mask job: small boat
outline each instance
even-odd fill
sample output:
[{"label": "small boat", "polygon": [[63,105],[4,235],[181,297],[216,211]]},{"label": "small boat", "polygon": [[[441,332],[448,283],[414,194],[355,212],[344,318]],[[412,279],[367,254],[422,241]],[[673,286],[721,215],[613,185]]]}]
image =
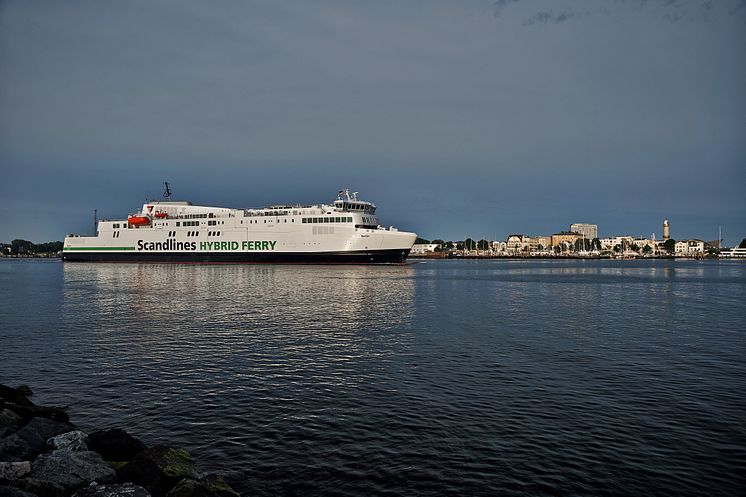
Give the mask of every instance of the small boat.
[{"label": "small boat", "polygon": [[149,225],[151,221],[149,216],[141,215],[129,215],[128,218],[128,224],[135,226],[144,226]]}]

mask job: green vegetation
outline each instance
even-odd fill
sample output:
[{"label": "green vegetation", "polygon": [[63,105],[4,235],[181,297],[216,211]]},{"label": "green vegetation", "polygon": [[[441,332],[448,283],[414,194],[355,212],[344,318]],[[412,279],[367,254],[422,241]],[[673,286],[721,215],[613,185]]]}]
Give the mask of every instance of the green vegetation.
[{"label": "green vegetation", "polygon": [[63,247],[63,242],[59,241],[51,242],[47,242],[39,244],[35,244],[29,241],[20,239],[13,239],[10,244],[2,244],[2,253],[5,255],[31,255],[55,253],[60,252]]},{"label": "green vegetation", "polygon": [[663,245],[666,251],[670,254],[675,252],[675,248],[676,242],[674,239],[669,239],[665,241]]}]

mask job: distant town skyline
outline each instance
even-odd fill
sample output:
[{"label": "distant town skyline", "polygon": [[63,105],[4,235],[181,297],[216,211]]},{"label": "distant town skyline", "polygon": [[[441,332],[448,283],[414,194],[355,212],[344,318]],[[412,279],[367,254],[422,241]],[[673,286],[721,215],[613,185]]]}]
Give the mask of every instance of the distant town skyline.
[{"label": "distant town skyline", "polygon": [[172,183],[176,197],[210,205],[256,207],[270,204],[331,202],[339,188],[350,187],[378,205],[381,221],[432,239],[504,239],[508,234],[547,235],[580,223],[598,224],[599,235],[662,236],[662,221],[668,218],[673,239],[717,239],[719,225],[729,246],[746,237],[746,90],[746,1],[607,0],[389,1],[371,3],[276,1],[219,2],[208,6],[198,1],[69,2],[5,0],[0,7],[0,243],[20,238],[38,242],[61,240],[67,232],[91,233],[95,208],[100,218],[120,218],[138,209],[147,196],[160,197],[164,180]]}]

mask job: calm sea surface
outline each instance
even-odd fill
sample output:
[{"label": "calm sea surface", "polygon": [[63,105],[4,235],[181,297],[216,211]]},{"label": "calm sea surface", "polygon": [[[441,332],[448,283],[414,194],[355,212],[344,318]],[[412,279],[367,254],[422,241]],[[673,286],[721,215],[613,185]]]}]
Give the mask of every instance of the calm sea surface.
[{"label": "calm sea surface", "polygon": [[735,261],[434,261],[387,267],[227,266],[80,264],[33,260],[0,260],[0,383],[31,385],[36,403],[70,406],[72,420],[87,431],[121,426],[150,444],[161,442],[188,448],[204,469],[223,472],[244,495],[439,495],[656,495],[741,495],[746,487],[746,263]]}]

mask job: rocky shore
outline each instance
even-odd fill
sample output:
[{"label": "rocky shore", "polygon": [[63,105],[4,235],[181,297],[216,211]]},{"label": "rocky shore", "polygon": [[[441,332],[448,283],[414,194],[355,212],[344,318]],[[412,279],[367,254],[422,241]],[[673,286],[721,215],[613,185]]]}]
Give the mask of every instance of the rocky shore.
[{"label": "rocky shore", "polygon": [[28,399],[33,394],[27,386],[13,388],[0,384],[0,497],[238,497],[237,493],[219,476],[206,474],[200,471],[188,452],[182,449],[158,445],[147,447],[138,439],[118,428],[86,433],[72,424],[65,410],[57,407],[37,406]]}]

